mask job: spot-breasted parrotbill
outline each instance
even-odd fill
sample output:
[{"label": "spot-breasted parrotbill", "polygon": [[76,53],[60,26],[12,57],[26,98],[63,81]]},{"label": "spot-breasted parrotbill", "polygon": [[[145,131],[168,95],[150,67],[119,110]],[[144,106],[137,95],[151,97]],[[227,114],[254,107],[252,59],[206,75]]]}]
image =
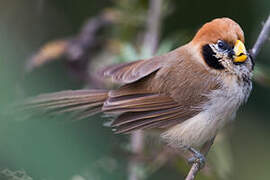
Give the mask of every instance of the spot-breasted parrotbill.
[{"label": "spot-breasted parrotbill", "polygon": [[140,129],[150,129],[155,128],[161,130],[161,137],[171,145],[178,148],[198,147],[211,140],[225,124],[233,119],[240,105],[247,101],[252,89],[251,77],[254,64],[247,52],[244,45],[244,34],[240,26],[234,21],[228,18],[217,18],[203,25],[198,31],[193,39],[188,43],[168,53],[145,60],[140,60],[118,65],[114,65],[104,69],[101,73],[106,77],[111,77],[113,81],[123,84],[121,87],[115,90],[72,90],[42,95],[28,101],[25,104],[31,108],[41,108],[48,111],[71,112],[76,112],[79,117],[87,117],[100,112],[108,114],[112,114],[116,116],[115,120],[111,124],[116,133],[128,133]]}]

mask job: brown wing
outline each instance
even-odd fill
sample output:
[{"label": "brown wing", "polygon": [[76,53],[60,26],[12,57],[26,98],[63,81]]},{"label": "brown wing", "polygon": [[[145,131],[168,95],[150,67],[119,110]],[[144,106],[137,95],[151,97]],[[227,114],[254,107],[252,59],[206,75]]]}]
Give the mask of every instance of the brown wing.
[{"label": "brown wing", "polygon": [[127,133],[138,129],[155,128],[164,128],[172,126],[181,122],[191,117],[200,112],[198,109],[186,109],[178,103],[171,98],[165,95],[141,91],[141,92],[134,91],[134,87],[130,88],[129,87],[125,87],[122,89],[114,91],[110,91],[109,95],[109,99],[104,103],[102,110],[106,113],[113,113],[121,114],[113,121],[112,126],[116,131],[116,133]]},{"label": "brown wing", "polygon": [[[141,80],[122,86],[119,90],[110,91],[102,109],[106,113],[113,113],[120,114],[112,124],[112,126],[116,129],[116,133],[127,133],[137,129],[154,128],[168,128],[184,121],[194,116],[204,110],[202,105],[208,101],[207,94],[218,87],[220,83],[218,79],[218,75],[209,73],[203,65],[184,56],[180,49],[180,53],[172,53],[167,56],[166,65],[160,67],[160,69],[154,73],[151,73],[145,76],[139,76]],[[130,77],[129,73],[133,71],[128,68],[120,68],[120,72],[125,75],[118,78],[126,80],[125,77]],[[117,70],[113,72],[117,74]]]},{"label": "brown wing", "polygon": [[101,75],[102,74],[106,77],[111,77],[113,81],[126,84],[134,82],[156,71],[162,67],[162,56],[158,56],[148,60],[140,60],[132,62],[110,66],[101,71]]}]

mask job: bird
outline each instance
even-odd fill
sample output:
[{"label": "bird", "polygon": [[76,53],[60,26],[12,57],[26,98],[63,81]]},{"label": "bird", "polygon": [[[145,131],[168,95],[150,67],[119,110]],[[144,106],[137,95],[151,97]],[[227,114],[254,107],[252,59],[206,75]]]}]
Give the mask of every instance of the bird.
[{"label": "bird", "polygon": [[101,70],[100,73],[104,78],[111,78],[112,81],[121,85],[118,89],[103,89],[67,90],[54,93],[44,94],[26,100],[25,107],[32,109],[41,109],[46,113],[61,113],[70,112],[75,113],[75,117],[79,119],[87,118],[97,113],[103,113],[115,117],[111,124],[111,126],[116,134],[127,134],[139,130],[158,129],[160,132],[160,138],[170,146],[175,148],[188,150],[193,153],[193,161],[198,160],[203,165],[206,157],[197,149],[210,142],[224,126],[234,119],[239,108],[243,104],[247,101],[252,89],[252,74],[254,66],[254,62],[245,47],[244,33],[240,25],[230,18],[224,17],[215,19],[204,24],[197,32],[191,41],[165,54],[146,59],[108,66]]}]

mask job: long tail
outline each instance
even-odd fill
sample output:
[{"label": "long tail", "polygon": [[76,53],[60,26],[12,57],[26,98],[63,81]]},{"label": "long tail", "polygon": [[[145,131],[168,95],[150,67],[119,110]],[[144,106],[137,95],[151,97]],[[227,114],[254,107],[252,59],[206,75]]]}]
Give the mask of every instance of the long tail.
[{"label": "long tail", "polygon": [[102,111],[102,107],[108,96],[108,90],[68,90],[66,91],[62,91],[54,93],[47,94],[43,94],[33,98],[26,100],[23,104],[22,109],[30,112],[36,114],[34,113],[58,114],[68,112],[75,113],[77,119],[83,119],[93,115]]}]

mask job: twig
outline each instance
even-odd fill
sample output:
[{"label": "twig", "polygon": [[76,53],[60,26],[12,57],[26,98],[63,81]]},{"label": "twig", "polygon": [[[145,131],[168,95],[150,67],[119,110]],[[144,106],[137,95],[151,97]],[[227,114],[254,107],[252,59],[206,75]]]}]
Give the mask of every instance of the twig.
[{"label": "twig", "polygon": [[141,155],[143,151],[143,145],[144,147],[143,138],[143,132],[141,130],[134,132],[131,136],[131,140],[130,140],[132,152],[135,157],[133,157],[130,159],[129,166],[129,173],[128,171],[129,176],[129,180],[135,180],[142,179],[139,176],[138,172],[139,166],[139,161],[137,157]]},{"label": "twig", "polygon": [[[143,45],[144,46],[141,47],[150,49],[152,56],[155,52],[158,45],[160,29],[161,17],[161,12],[162,0],[150,0],[148,15],[147,23],[146,26],[146,30]],[[143,132],[140,130],[133,133],[132,132],[131,139],[131,144],[132,150],[135,155],[139,155],[142,154],[143,149],[144,145],[144,137]],[[141,178],[138,175],[137,170],[139,165],[137,159],[135,158],[131,158],[129,165],[129,180],[137,180]]]},{"label": "twig", "polygon": [[143,48],[147,48],[150,49],[150,53],[153,55],[155,52],[158,46],[159,36],[160,32],[161,20],[162,0],[150,0],[150,7],[148,13],[147,26],[143,44]]},{"label": "twig", "polygon": [[44,0],[38,0],[36,1],[37,5],[37,9],[36,7],[37,11],[37,12],[40,16],[43,11],[45,2]]},{"label": "twig", "polygon": [[[96,52],[100,50],[106,40],[101,31],[114,23],[114,22],[105,15],[105,11],[99,15],[89,18],[86,22],[82,27],[79,33],[71,37],[58,40],[51,41],[42,46],[39,51],[34,54],[29,60],[26,65],[26,71],[30,71],[47,63],[54,60],[61,59],[61,57],[65,57],[70,73],[79,80],[84,81],[87,85],[90,84],[96,88],[97,88],[103,85],[103,83],[93,76],[89,76],[88,64],[92,57],[96,56]],[[43,2],[42,0],[39,2]]]},{"label": "twig", "polygon": [[[253,61],[254,61],[262,47],[268,39],[269,38],[270,30],[270,16],[269,16],[262,29],[256,41],[256,42],[253,47],[250,51],[250,55],[252,56]],[[196,176],[200,169],[199,164],[198,162],[194,162],[186,178],[186,180],[194,180]],[[214,139],[211,142],[211,144],[209,144],[201,151],[204,151],[205,156],[206,155],[210,149],[213,143]]]},{"label": "twig", "polygon": [[[185,180],[194,180],[196,176],[200,169],[200,165],[199,162],[194,162]],[[204,144],[204,145],[201,150],[201,153],[204,154],[205,157],[208,153],[211,147],[212,146],[215,139],[215,137],[211,139],[211,140]]]},{"label": "twig", "polygon": [[252,57],[254,61],[257,56],[263,45],[265,44],[269,37],[270,33],[270,16],[269,14],[268,18],[265,23],[262,30],[261,31],[258,37],[256,42],[253,47],[250,51],[250,54]]},{"label": "twig", "polygon": [[89,18],[86,22],[81,29],[79,33],[75,38],[71,39],[68,47],[66,53],[67,59],[71,61],[75,61],[83,59],[84,57],[89,55],[89,50],[93,49],[98,46],[98,33],[102,28],[106,27],[112,23],[111,21],[101,14],[100,16],[97,16]]},{"label": "twig", "polygon": [[196,176],[199,171],[200,170],[199,165],[198,163],[194,163],[191,168],[186,178],[186,180],[194,180]]}]

